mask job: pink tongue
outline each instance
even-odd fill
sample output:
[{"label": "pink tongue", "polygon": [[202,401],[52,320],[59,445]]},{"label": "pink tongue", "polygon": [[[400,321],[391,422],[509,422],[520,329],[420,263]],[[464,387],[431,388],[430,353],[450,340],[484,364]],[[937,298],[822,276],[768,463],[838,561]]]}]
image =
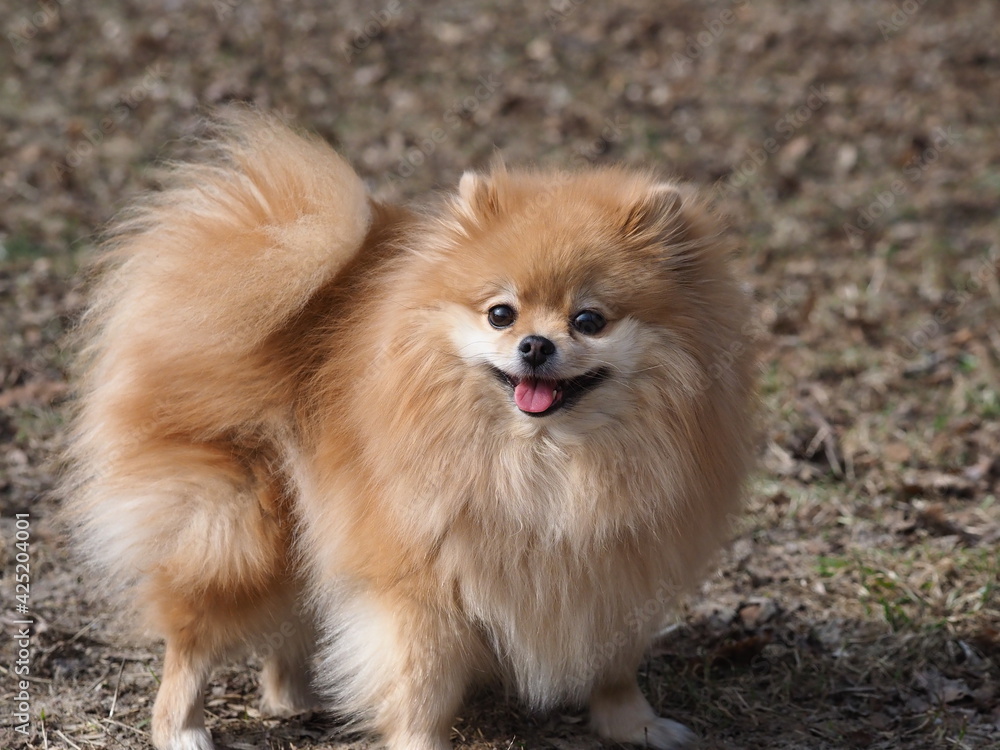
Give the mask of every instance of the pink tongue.
[{"label": "pink tongue", "polygon": [[517,384],[514,391],[515,404],[523,411],[530,413],[542,413],[551,407],[555,399],[553,395],[554,384],[548,381],[526,378]]}]

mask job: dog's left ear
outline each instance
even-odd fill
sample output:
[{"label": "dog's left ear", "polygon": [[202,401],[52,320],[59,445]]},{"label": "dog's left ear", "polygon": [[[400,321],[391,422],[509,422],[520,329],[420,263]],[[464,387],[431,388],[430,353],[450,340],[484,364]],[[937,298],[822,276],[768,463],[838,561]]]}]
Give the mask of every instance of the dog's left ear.
[{"label": "dog's left ear", "polygon": [[711,215],[707,205],[692,188],[668,183],[657,183],[649,189],[627,209],[620,226],[627,240],[655,250],[659,256],[671,266],[679,267],[697,261],[709,247],[725,245],[720,234],[721,223]]},{"label": "dog's left ear", "polygon": [[680,229],[679,224],[683,223],[684,203],[689,196],[685,190],[669,183],[657,183],[627,208],[620,227],[628,238],[650,241],[673,231]]}]

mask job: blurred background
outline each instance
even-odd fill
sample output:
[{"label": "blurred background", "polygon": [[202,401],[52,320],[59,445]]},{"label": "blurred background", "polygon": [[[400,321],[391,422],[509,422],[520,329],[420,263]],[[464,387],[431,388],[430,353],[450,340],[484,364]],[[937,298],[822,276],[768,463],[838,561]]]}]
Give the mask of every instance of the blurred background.
[{"label": "blurred background", "polygon": [[[0,497],[4,602],[13,590],[15,512],[30,514],[32,653],[28,747],[148,747],[148,715],[161,666],[159,645],[130,636],[124,619],[95,597],[64,550],[49,491],[68,389],[63,338],[82,308],[80,268],[94,252],[101,227],[137,193],[155,186],[155,165],[190,154],[202,118],[214,105],[249,101],[323,135],[350,159],[379,197],[418,200],[499,154],[512,163],[573,167],[622,161],[692,182],[714,197],[742,246],[737,262],[757,302],[755,333],[763,349],[761,459],[746,516],[721,567],[655,645],[640,679],[656,708],[696,729],[707,748],[1000,748],[1000,450],[1000,222],[1000,6],[993,0],[934,3],[919,0],[812,3],[742,0],[697,3],[656,0],[450,3],[380,0],[369,3],[157,0],[152,2],[0,1]],[[207,700],[210,725],[222,748],[368,748],[322,715],[277,722],[258,717],[253,672],[238,664],[216,676]],[[531,715],[497,694],[474,699],[454,729],[457,745],[469,748],[593,748],[582,712]],[[0,693],[14,700],[15,642],[0,638]],[[25,736],[3,726],[0,746],[24,747]],[[5,631],[20,616],[5,604]]]}]

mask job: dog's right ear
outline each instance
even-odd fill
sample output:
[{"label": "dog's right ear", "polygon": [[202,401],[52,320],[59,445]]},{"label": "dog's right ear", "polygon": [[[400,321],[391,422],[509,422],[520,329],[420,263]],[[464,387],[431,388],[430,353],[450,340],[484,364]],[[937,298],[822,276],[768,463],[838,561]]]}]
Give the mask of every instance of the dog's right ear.
[{"label": "dog's right ear", "polygon": [[499,214],[500,210],[499,194],[490,177],[485,177],[474,171],[469,170],[462,175],[458,188],[457,204],[462,211],[473,219],[491,218]]}]

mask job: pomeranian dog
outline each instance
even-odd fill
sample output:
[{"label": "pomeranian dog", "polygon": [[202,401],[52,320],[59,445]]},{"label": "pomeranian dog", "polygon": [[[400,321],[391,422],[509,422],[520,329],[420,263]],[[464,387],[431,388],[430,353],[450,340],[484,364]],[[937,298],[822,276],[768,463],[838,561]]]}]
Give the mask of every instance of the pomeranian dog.
[{"label": "pomeranian dog", "polygon": [[492,168],[488,174],[465,173],[455,193],[418,212],[374,200],[348,164],[327,145],[262,115],[245,112],[222,118],[210,158],[173,168],[165,186],[118,221],[81,327],[80,374],[66,491],[71,524],[84,553],[166,642],[165,663],[153,714],[152,739],[160,750],[210,750],[201,697],[214,664],[245,647],[270,643],[262,676],[263,710],[286,716],[322,704],[377,735],[391,750],[444,750],[464,695],[484,680],[502,681],[532,709],[589,702],[591,726],[602,739],[665,749],[686,746],[694,736],[686,727],[657,715],[637,687],[637,666],[679,594],[696,582],[727,536],[753,452],[754,359],[748,340],[749,303],[730,267],[730,248],[711,213],[688,190],[642,172],[610,167],[570,173]]}]

